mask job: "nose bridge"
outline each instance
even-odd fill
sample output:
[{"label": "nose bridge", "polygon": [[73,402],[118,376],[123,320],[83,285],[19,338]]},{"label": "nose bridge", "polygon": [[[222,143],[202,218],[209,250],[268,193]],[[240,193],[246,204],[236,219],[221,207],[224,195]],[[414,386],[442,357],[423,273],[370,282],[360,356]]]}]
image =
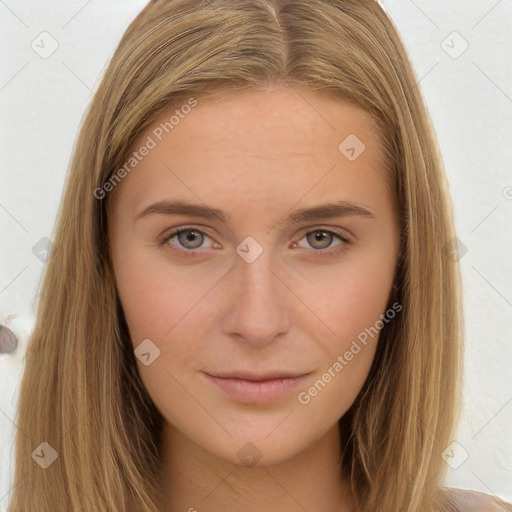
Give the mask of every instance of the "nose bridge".
[{"label": "nose bridge", "polygon": [[247,342],[254,345],[264,345],[271,342],[276,336],[289,328],[290,305],[287,288],[275,274],[277,273],[275,259],[271,250],[264,250],[262,246],[258,244],[260,250],[252,239],[241,243],[237,249],[238,256],[232,270],[232,280],[231,307],[228,313],[225,327],[231,335],[235,332]]}]

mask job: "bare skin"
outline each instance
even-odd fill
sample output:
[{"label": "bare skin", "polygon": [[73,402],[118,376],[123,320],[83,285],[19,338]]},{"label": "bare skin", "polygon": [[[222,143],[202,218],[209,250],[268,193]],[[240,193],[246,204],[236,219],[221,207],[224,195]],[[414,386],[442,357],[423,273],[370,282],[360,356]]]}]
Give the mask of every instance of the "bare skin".
[{"label": "bare skin", "polygon": [[[110,223],[111,249],[117,286],[134,348],[147,339],[161,352],[148,366],[136,360],[143,383],[165,419],[162,468],[167,498],[161,505],[164,512],[297,511],[346,512],[356,510],[356,502],[339,475],[340,446],[337,423],[354,401],[369,373],[379,334],[354,348],[353,341],[385,315],[397,260],[399,235],[396,226],[396,206],[380,160],[381,150],[369,117],[361,110],[338,99],[282,86],[271,89],[232,95],[200,103],[159,142],[152,131],[172,115],[171,111],[159,119],[133,144],[136,150],[152,135],[157,144],[116,188]],[[249,372],[260,376],[269,371],[306,375],[287,392],[273,398],[229,394],[208,375],[229,372]],[[181,200],[222,210],[230,219],[205,218],[190,214],[141,213],[156,202]],[[297,210],[342,200],[366,209],[371,215],[350,213],[289,223],[287,217]],[[338,147],[352,133],[366,145],[348,153],[352,161]],[[190,230],[160,243],[176,227]]]}]

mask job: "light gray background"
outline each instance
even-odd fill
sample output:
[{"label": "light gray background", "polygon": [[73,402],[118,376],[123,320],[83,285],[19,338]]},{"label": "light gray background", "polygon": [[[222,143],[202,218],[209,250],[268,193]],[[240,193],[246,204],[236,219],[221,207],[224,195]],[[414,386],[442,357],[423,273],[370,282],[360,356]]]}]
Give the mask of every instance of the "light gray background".
[{"label": "light gray background", "polygon": [[[510,128],[512,124],[512,4],[511,0],[475,1],[388,0],[382,3],[396,24],[410,54],[439,137],[455,205],[458,236],[464,246],[461,261],[464,282],[467,340],[464,415],[452,447],[443,456],[453,466],[446,485],[478,490],[512,500],[512,371],[512,351],[510,329],[512,322],[512,246],[510,228],[512,221],[512,149]],[[0,0],[0,110],[1,114],[0,205],[0,322],[11,327],[20,337],[20,348],[15,355],[0,355],[0,512],[5,510],[11,485],[15,408],[26,340],[34,321],[34,298],[44,264],[31,251],[43,237],[52,238],[53,225],[61,196],[64,179],[79,122],[106,65],[129,22],[145,6],[145,0],[119,1],[52,1]],[[52,44],[59,44],[55,52],[48,56]]]}]

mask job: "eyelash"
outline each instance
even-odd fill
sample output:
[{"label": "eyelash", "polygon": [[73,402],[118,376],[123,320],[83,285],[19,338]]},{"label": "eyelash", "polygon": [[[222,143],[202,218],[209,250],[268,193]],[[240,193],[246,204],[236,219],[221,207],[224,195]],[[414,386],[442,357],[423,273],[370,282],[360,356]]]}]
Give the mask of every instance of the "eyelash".
[{"label": "eyelash", "polygon": [[[330,234],[341,240],[342,244],[340,244],[334,249],[329,249],[313,250],[316,257],[324,257],[324,253],[330,253],[326,255],[336,256],[346,248],[344,246],[353,243],[349,239],[331,230],[323,228],[317,228],[306,232],[301,237],[299,241],[307,235],[316,232],[322,232]],[[167,234],[163,235],[159,240],[160,245],[164,245],[176,236],[184,232],[195,231],[213,240],[208,234],[192,226],[188,227],[180,227]],[[179,249],[169,244],[170,249],[188,257],[195,257],[199,256],[198,249],[193,250]]]}]

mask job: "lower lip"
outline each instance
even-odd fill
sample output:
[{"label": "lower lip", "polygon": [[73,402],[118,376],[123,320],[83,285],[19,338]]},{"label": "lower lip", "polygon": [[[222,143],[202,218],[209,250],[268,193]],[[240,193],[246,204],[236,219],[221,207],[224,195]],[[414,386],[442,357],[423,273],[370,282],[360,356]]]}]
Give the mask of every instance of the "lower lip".
[{"label": "lower lip", "polygon": [[231,378],[222,378],[216,377],[206,374],[207,377],[233,399],[240,402],[256,404],[267,404],[278,400],[288,395],[300,384],[304,382],[306,375],[290,378],[284,378],[261,381],[253,381]]}]

